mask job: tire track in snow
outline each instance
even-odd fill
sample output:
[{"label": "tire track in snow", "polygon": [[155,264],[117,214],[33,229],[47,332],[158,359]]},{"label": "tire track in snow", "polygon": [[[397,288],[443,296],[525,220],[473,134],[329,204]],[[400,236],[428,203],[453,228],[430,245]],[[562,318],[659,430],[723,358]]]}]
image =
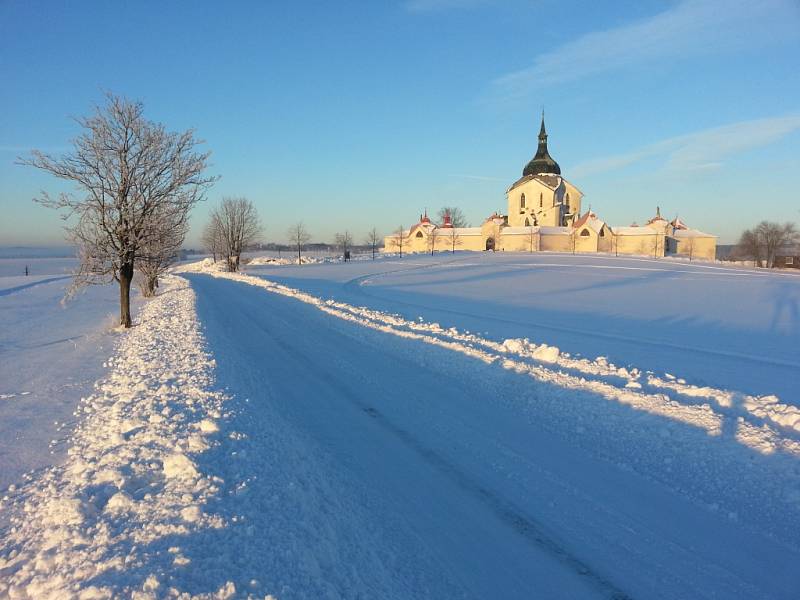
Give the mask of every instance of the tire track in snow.
[{"label": "tire track in snow", "polygon": [[[615,600],[632,600],[630,596],[614,584],[605,576],[592,569],[588,564],[547,533],[544,527],[521,508],[509,500],[499,495],[472,478],[454,463],[432,448],[424,444],[408,430],[398,426],[375,408],[356,399],[352,393],[335,379],[329,379],[326,385],[338,391],[339,397],[344,398],[356,406],[384,430],[396,438],[422,458],[424,462],[431,466],[465,492],[481,502],[501,521],[531,544],[553,557],[576,574],[589,582],[591,586],[606,597]],[[261,330],[265,335],[269,335],[272,342],[285,353],[301,361],[306,361],[294,348],[286,344],[266,330]]]}]

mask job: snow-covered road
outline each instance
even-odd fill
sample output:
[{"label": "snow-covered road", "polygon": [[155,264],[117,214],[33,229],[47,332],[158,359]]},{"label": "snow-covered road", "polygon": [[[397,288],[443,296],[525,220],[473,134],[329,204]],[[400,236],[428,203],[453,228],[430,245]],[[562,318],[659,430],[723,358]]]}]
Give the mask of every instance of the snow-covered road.
[{"label": "snow-covered road", "polygon": [[[762,455],[725,436],[714,437],[685,423],[611,403],[598,394],[535,381],[511,369],[412,338],[396,336],[335,317],[312,304],[224,278],[188,274],[197,295],[198,312],[210,350],[217,357],[217,383],[225,386],[238,406],[236,429],[248,432],[248,455],[258,454],[264,466],[242,500],[225,508],[240,512],[260,533],[244,540],[243,553],[276,595],[348,595],[460,597],[791,597],[797,588],[797,498],[772,498],[776,473],[791,472],[793,458]],[[234,460],[220,476],[227,480],[241,469]],[[276,557],[275,548],[296,550]],[[271,568],[258,567],[265,557]]]}]

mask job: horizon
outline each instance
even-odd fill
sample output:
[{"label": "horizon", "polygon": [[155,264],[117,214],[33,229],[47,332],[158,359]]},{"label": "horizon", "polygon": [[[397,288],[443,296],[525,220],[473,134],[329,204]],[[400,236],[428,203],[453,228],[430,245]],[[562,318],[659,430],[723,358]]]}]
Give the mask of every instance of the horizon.
[{"label": "horizon", "polygon": [[[350,230],[357,241],[373,226],[383,234],[412,225],[424,209],[434,215],[441,206],[460,206],[473,226],[497,209],[505,213],[505,193],[535,152],[540,113],[544,107],[550,151],[566,179],[585,192],[584,205],[613,227],[645,222],[659,206],[665,215],[718,236],[720,245],[735,244],[741,231],[763,220],[799,222],[800,211],[792,200],[800,169],[800,82],[795,63],[800,51],[800,6],[788,0],[771,0],[755,4],[737,0],[648,1],[620,9],[550,1],[413,0],[389,5],[317,6],[314,11],[249,3],[231,8],[203,2],[190,12],[149,2],[127,17],[130,29],[148,34],[123,40],[107,25],[119,19],[119,9],[97,2],[79,5],[9,2],[0,4],[0,64],[10,84],[0,98],[0,208],[7,217],[0,224],[0,246],[66,247],[58,213],[30,202],[42,189],[54,193],[69,189],[45,174],[13,163],[34,148],[62,154],[79,130],[69,116],[88,115],[107,90],[145,102],[145,116],[174,131],[194,128],[212,154],[209,174],[222,176],[193,214],[185,248],[199,247],[199,233],[211,207],[224,196],[246,196],[255,202],[264,223],[263,242],[284,243],[289,225],[303,220],[317,243],[329,243],[337,231]],[[536,27],[542,16],[565,27]],[[742,175],[759,177],[748,185]]]}]

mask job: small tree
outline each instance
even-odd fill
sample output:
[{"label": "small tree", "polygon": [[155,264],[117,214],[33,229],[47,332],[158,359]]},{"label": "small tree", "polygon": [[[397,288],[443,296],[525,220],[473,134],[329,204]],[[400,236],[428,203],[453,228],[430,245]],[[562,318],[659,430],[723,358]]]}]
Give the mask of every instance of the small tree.
[{"label": "small tree", "polygon": [[298,265],[301,265],[301,251],[303,246],[309,241],[311,237],[304,225],[303,222],[298,222],[290,227],[287,232],[290,243],[297,248]]},{"label": "small tree", "polygon": [[335,236],[335,243],[341,250],[343,259],[346,260],[348,259],[348,253],[350,248],[352,244],[352,236],[348,230],[343,233],[337,233]]},{"label": "small tree", "polygon": [[381,237],[376,228],[374,228],[368,232],[365,239],[365,243],[370,246],[372,253],[372,260],[375,260],[376,252],[381,240]]},{"label": "small tree", "polygon": [[393,234],[390,240],[392,247],[398,249],[400,258],[402,258],[403,254],[403,249],[405,242],[405,233],[401,224]]},{"label": "small tree", "polygon": [[528,231],[529,252],[534,252],[534,249],[538,251],[539,248],[538,237],[539,239],[538,230],[535,226],[529,226]]},{"label": "small tree", "polygon": [[159,279],[178,258],[188,229],[186,215],[161,215],[157,213],[153,217],[153,223],[149,229],[150,235],[144,240],[137,258],[135,267],[138,272],[140,292],[146,297],[154,297],[159,283]]},{"label": "small tree", "polygon": [[64,220],[76,219],[67,229],[70,240],[77,246],[80,263],[68,295],[85,285],[107,283],[113,280],[119,282],[120,300],[120,325],[131,327],[130,288],[137,258],[152,236],[153,216],[157,213],[166,218],[185,217],[217,178],[204,175],[210,153],[194,151],[199,144],[191,130],[180,133],[167,132],[163,125],[145,119],[142,104],[108,93],[106,107],[98,107],[92,116],[75,119],[84,132],[73,143],[73,150],[60,158],[35,150],[30,158],[18,160],[21,164],[35,167],[76,185],[84,194],[79,197],[64,192],[54,199],[45,192],[36,201],[47,207],[64,210]]},{"label": "small tree", "polygon": [[234,198],[226,197],[211,213],[211,232],[218,237],[222,252],[226,258],[226,266],[228,271],[235,272],[239,270],[243,250],[248,246],[254,243],[261,231],[261,223],[257,210],[251,201],[243,197]]},{"label": "small tree", "polygon": [[469,227],[469,224],[462,210],[457,207],[442,207],[437,214],[437,219],[439,223],[444,223],[446,214],[449,215],[450,221],[454,228],[462,228]]},{"label": "small tree", "polygon": [[440,231],[438,227],[433,227],[429,229],[428,234],[426,241],[428,250],[433,257],[436,247],[436,242],[439,236]]},{"label": "small tree", "polygon": [[452,253],[454,253],[457,245],[458,246],[462,245],[462,240],[456,228],[446,228],[444,231],[444,235],[450,248]]},{"label": "small tree", "polygon": [[212,217],[204,228],[201,238],[202,243],[205,249],[212,254],[214,263],[217,263],[217,256],[223,253],[224,243],[218,221]]}]

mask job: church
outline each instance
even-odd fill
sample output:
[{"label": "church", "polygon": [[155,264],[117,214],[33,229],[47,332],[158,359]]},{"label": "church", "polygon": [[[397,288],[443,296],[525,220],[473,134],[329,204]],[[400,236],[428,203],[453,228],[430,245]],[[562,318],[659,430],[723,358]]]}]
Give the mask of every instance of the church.
[{"label": "church", "polygon": [[385,237],[384,252],[429,252],[463,250],[482,251],[551,251],[581,253],[613,253],[659,257],[674,255],[713,261],[716,254],[716,236],[689,227],[678,218],[669,221],[661,216],[660,208],[656,207],[656,214],[642,225],[610,226],[590,210],[582,212],[582,192],[562,176],[560,166],[549,154],[545,123],[542,115],[537,152],[524,168],[521,177],[506,190],[507,210],[506,215],[492,214],[478,227],[454,228],[447,214],[441,224],[435,224],[424,212],[414,226]]}]

